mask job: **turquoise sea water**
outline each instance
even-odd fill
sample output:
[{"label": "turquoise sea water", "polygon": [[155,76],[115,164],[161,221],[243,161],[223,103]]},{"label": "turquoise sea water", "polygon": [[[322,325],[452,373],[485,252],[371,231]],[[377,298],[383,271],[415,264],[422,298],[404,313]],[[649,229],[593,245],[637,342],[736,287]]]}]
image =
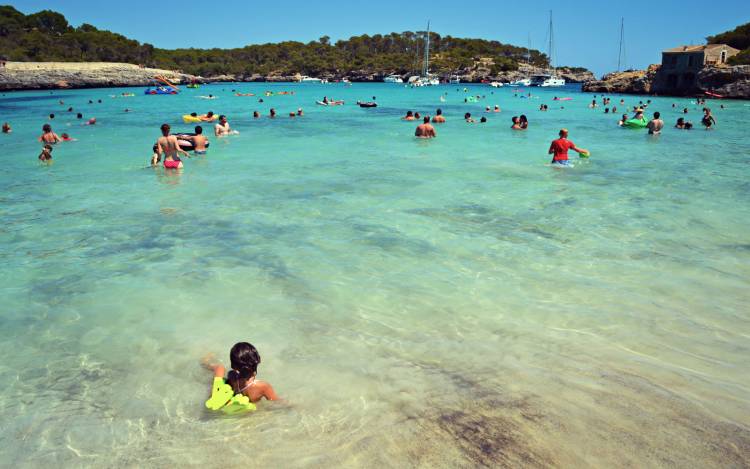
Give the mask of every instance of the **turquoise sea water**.
[{"label": "turquoise sea water", "polygon": [[[144,96],[140,88],[6,93],[0,97],[0,121],[9,121],[15,132],[0,136],[0,293],[0,461],[9,467],[78,466],[144,467],[225,466],[464,467],[468,466],[659,467],[738,467],[750,465],[750,146],[747,139],[748,102],[710,102],[719,124],[711,133],[700,129],[700,108],[686,99],[654,98],[648,112],[661,111],[668,125],[661,137],[616,127],[617,117],[587,107],[593,96],[575,90],[533,90],[540,97],[521,100],[511,90],[469,85],[411,89],[396,85],[220,84],[169,96]],[[263,403],[254,415],[238,419],[216,418],[203,410],[211,376],[197,364],[210,351],[226,362],[231,344],[242,339],[256,344],[262,356],[259,377],[272,382],[285,403]],[[187,132],[181,114],[210,111],[226,114],[239,135],[215,139],[207,156],[188,158],[181,173],[146,168],[161,122]],[[567,169],[550,168],[545,150],[563,125],[592,156]],[[448,120],[432,142],[412,138],[415,124],[398,120],[408,110],[431,112],[442,106]],[[52,166],[39,165],[37,136],[45,122],[79,140],[56,146]],[[232,91],[295,90],[295,96],[234,97]],[[682,132],[671,128],[684,106],[697,129]],[[511,132],[510,117],[527,114],[530,130]],[[324,95],[348,102],[345,106],[326,108],[313,104]],[[487,124],[464,124],[464,111],[489,118]],[[266,115],[271,106],[280,111],[278,119],[251,119],[253,109]],[[353,102],[374,96],[381,107],[361,110]],[[97,118],[97,126],[81,126],[74,112]],[[475,105],[462,103],[466,94],[488,96]],[[561,110],[552,95],[573,97]],[[284,117],[300,106],[306,111],[303,118]],[[504,112],[484,114],[484,106],[497,104]],[[110,98],[124,91],[136,91],[133,98]],[[220,97],[210,102],[196,97],[210,93]],[[626,96],[630,106],[648,98]]]}]

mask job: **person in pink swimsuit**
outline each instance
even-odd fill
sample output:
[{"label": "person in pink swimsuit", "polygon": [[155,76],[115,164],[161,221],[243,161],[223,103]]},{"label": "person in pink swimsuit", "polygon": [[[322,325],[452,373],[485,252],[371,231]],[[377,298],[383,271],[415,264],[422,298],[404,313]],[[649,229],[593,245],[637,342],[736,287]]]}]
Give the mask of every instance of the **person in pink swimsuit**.
[{"label": "person in pink swimsuit", "polygon": [[171,127],[166,123],[161,126],[162,135],[157,142],[157,151],[160,156],[163,152],[165,156],[164,163],[164,168],[169,169],[179,169],[183,167],[182,162],[178,156],[179,153],[189,156],[188,152],[181,149],[176,137],[170,134]]}]

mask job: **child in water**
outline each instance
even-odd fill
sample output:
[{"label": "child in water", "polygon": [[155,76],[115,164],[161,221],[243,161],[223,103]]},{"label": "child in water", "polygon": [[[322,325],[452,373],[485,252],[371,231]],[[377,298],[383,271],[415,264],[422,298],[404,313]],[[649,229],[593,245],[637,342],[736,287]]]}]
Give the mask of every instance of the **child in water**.
[{"label": "child in water", "polygon": [[53,148],[50,144],[45,144],[42,150],[42,151],[38,157],[39,160],[43,162],[51,162],[52,158],[52,155],[51,155]]},{"label": "child in water", "polygon": [[151,160],[151,166],[157,166],[161,159],[161,154],[160,154],[158,149],[158,145],[154,144],[152,150],[153,152]]},{"label": "child in water", "polygon": [[[262,381],[256,379],[257,368],[261,360],[258,351],[252,344],[245,342],[239,342],[234,345],[230,351],[230,362],[231,370],[226,374],[225,383],[230,385],[235,394],[247,396],[252,403],[257,403],[263,398],[274,401],[279,399],[270,383]],[[203,366],[213,372],[215,378],[225,378],[225,367],[219,363],[212,363],[211,357],[207,357],[202,362]]]}]

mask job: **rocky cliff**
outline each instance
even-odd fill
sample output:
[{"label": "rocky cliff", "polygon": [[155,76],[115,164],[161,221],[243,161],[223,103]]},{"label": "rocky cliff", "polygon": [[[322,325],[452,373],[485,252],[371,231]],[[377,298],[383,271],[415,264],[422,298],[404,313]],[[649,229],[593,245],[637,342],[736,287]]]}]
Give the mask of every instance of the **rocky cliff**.
[{"label": "rocky cliff", "polygon": [[653,94],[678,96],[693,95],[701,95],[708,91],[728,98],[743,99],[750,99],[750,65],[705,67],[695,77],[695,81],[688,86],[678,88],[670,86],[668,74],[660,69],[660,65],[652,65],[646,70],[639,70],[613,73],[606,75],[600,80],[592,80],[583,84],[582,90],[587,92],[636,94]]},{"label": "rocky cliff", "polygon": [[593,80],[585,82],[582,87],[583,92],[612,93],[637,94],[650,94],[652,91],[652,85],[659,67],[658,65],[652,65],[646,70],[631,70],[623,72],[615,72],[603,76],[601,80]]},{"label": "rocky cliff", "polygon": [[750,99],[750,65],[739,65],[728,67],[717,67],[707,68],[698,73],[697,80],[699,89],[703,91],[709,91],[729,98]]},{"label": "rocky cliff", "polygon": [[57,62],[8,62],[4,67],[0,67],[0,90],[48,89],[65,88],[111,87],[124,86],[147,86],[153,83],[153,76],[162,75],[175,84],[185,83],[197,78],[200,82],[201,78],[166,70],[143,68],[133,64],[119,63],[79,63]]}]

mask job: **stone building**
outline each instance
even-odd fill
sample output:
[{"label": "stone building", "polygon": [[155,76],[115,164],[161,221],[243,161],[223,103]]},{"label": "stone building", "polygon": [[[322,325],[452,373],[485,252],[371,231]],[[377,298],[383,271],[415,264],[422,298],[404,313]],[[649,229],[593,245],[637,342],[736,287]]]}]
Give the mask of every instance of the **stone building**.
[{"label": "stone building", "polygon": [[739,50],[724,44],[709,44],[694,46],[682,46],[662,51],[662,64],[657,76],[654,86],[656,92],[682,92],[687,93],[695,89],[697,74],[705,67],[725,65],[729,58],[739,53]]}]

